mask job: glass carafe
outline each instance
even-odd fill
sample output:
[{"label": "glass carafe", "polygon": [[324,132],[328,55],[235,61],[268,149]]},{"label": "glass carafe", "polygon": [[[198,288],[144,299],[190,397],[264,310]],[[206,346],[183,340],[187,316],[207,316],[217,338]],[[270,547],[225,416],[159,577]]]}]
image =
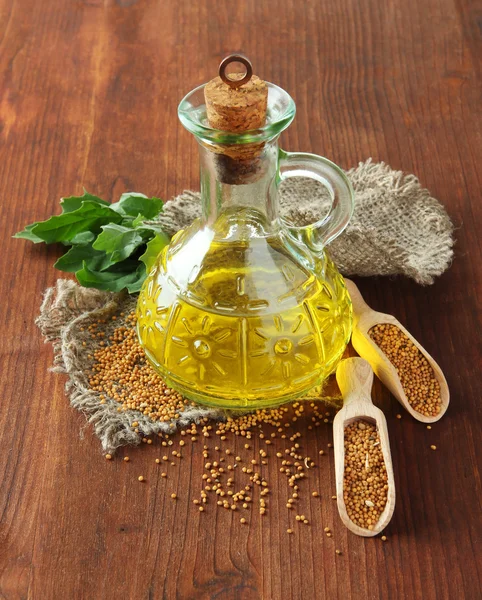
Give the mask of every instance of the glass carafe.
[{"label": "glass carafe", "polygon": [[[351,303],[343,279],[325,251],[325,246],[345,229],[353,209],[353,190],[343,171],[325,158],[310,154],[285,152],[278,147],[278,136],[294,119],[295,105],[289,94],[269,82],[267,124],[261,129],[240,133],[232,133],[213,129],[207,124],[202,86],[189,93],[181,102],[178,111],[181,122],[196,137],[200,150],[202,216],[186,229],[177,233],[155,262],[140,293],[137,310],[139,339],[151,364],[170,386],[188,398],[203,404],[230,409],[252,409],[278,405],[304,395],[333,372],[350,338],[352,319]],[[323,219],[309,226],[298,227],[279,216],[278,187],[285,178],[298,176],[313,178],[325,186],[331,198],[331,209]]]}]

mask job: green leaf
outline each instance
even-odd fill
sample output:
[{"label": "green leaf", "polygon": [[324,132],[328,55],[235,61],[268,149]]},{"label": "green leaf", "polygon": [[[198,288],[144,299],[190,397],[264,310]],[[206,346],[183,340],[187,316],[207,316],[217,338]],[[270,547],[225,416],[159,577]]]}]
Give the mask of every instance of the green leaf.
[{"label": "green leaf", "polygon": [[86,244],[92,242],[96,237],[96,236],[93,232],[89,231],[83,231],[85,232],[81,232],[76,235],[71,239],[70,243],[74,245],[79,244]]},{"label": "green leaf", "polygon": [[47,220],[29,225],[13,237],[27,239],[35,243],[43,242],[50,243],[58,242],[71,247],[55,264],[56,269],[69,272],[75,272],[80,285],[116,292],[126,288],[131,294],[139,291],[146,277],[146,267],[150,267],[160,252],[169,242],[169,238],[163,231],[160,225],[145,222],[155,217],[162,210],[163,202],[157,198],[151,198],[136,192],[123,194],[118,202],[112,205],[84,190],[83,196],[72,196],[61,199],[62,214],[54,216]]},{"label": "green leaf", "polygon": [[47,220],[36,224],[32,227],[31,231],[34,235],[47,243],[60,242],[72,242],[76,235],[82,232],[89,231],[96,233],[100,232],[101,226],[112,222],[114,223],[122,221],[122,217],[108,206],[90,200],[81,202],[80,207],[73,211],[54,216]]},{"label": "green leaf", "polygon": [[142,235],[139,231],[117,224],[109,224],[102,227],[103,231],[97,238],[93,244],[93,249],[103,251],[111,255],[111,260],[113,263],[123,261],[133,253],[135,249],[145,242],[146,234]]},{"label": "green leaf", "polygon": [[131,224],[133,228],[135,228],[142,224],[145,219],[145,218],[142,214],[138,214],[136,218],[133,220]]},{"label": "green leaf", "polygon": [[143,222],[142,224],[137,226],[138,231],[139,230],[144,230],[152,232],[154,232],[154,234],[165,235],[166,235],[163,230],[161,226],[161,225],[154,223],[149,223]]},{"label": "green leaf", "polygon": [[136,217],[140,214],[143,215],[144,219],[150,219],[155,217],[161,212],[163,205],[163,201],[157,198],[149,198],[143,194],[134,192],[122,194],[119,202],[111,205],[112,208],[121,214]]},{"label": "green leaf", "polygon": [[84,195],[80,197],[75,196],[62,198],[60,202],[62,209],[62,214],[66,213],[71,212],[80,208],[83,201],[90,201],[98,203],[104,205],[110,206],[109,203],[96,196],[90,194],[84,190]]},{"label": "green leaf", "polygon": [[91,270],[103,271],[108,268],[113,264],[108,255],[103,252],[93,249],[92,244],[86,244],[82,245],[76,245],[71,247],[68,252],[58,259],[54,266],[56,268],[62,271],[69,272],[75,272],[82,269],[85,262]]},{"label": "green leaf", "polygon": [[145,280],[147,275],[145,266],[140,263],[136,271],[138,279],[132,283],[126,286],[129,293],[133,294],[139,292]]},{"label": "green leaf", "polygon": [[32,223],[34,224],[27,225],[24,230],[16,233],[13,237],[15,238],[26,239],[35,243],[39,243],[45,241],[40,237],[32,233],[32,229],[36,226],[36,223]]},{"label": "green leaf", "polygon": [[90,269],[84,261],[83,268],[76,273],[76,277],[80,284],[86,287],[93,287],[102,290],[118,292],[129,286],[132,289],[140,288],[145,277],[145,269],[144,265],[139,265],[134,271],[131,265],[126,265],[123,270],[117,269],[109,270],[100,272]]},{"label": "green leaf", "polygon": [[157,257],[161,251],[169,242],[169,238],[166,234],[162,232],[163,233],[156,233],[155,237],[150,240],[147,244],[147,248],[143,255],[141,255],[139,259],[144,263],[146,267],[146,271],[149,272]]}]

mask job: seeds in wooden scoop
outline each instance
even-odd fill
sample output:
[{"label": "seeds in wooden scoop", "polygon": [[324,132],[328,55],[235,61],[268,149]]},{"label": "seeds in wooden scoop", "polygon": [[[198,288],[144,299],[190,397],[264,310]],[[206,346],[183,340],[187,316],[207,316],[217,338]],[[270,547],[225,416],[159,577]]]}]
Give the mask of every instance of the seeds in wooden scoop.
[{"label": "seeds in wooden scoop", "polygon": [[369,330],[369,335],[394,366],[400,379],[401,384],[409,402],[413,409],[427,417],[437,416],[441,409],[441,397],[440,386],[435,376],[433,369],[423,354],[399,328],[391,324],[377,324]]},{"label": "seeds in wooden scoop", "polygon": [[344,483],[343,494],[347,512],[350,519],[357,525],[365,529],[372,530],[378,521],[386,505],[388,489],[388,478],[376,426],[366,421],[359,420],[352,423],[345,428],[344,439],[345,458],[344,465]]}]

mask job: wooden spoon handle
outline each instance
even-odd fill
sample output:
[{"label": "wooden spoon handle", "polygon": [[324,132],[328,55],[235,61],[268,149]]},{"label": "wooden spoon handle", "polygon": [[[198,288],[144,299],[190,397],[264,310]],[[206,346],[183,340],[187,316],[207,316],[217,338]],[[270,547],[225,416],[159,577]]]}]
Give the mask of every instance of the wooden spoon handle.
[{"label": "wooden spoon handle", "polygon": [[364,359],[357,357],[353,357],[341,361],[336,372],[336,379],[343,397],[345,406],[351,399],[366,400],[371,403],[371,390],[373,383],[373,371],[369,363]]},{"label": "wooden spoon handle", "polygon": [[373,310],[367,304],[364,300],[360,292],[354,282],[346,278],[345,279],[345,283],[351,299],[354,313],[356,318],[359,318],[363,313]]}]

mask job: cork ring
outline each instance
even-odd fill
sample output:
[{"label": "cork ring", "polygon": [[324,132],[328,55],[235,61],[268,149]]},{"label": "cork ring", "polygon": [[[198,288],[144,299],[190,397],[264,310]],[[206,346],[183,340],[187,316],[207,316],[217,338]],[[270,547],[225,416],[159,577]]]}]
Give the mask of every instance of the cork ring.
[{"label": "cork ring", "polygon": [[[245,57],[241,55],[236,54],[232,54],[223,59],[219,66],[219,75],[223,82],[230,86],[233,90],[237,88],[248,82],[251,78],[253,73],[252,68],[251,62]],[[232,79],[226,72],[226,67],[233,62],[238,62],[244,65],[246,69],[246,74],[241,78],[237,79]]]}]

